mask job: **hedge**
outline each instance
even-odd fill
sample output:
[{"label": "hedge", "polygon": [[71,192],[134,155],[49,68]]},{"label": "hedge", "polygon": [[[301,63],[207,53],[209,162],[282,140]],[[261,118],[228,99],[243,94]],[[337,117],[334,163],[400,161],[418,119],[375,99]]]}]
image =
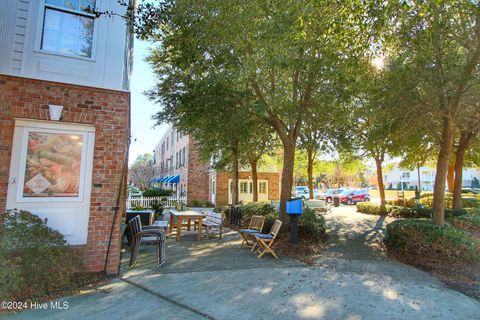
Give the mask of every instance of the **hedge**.
[{"label": "hedge", "polygon": [[[401,218],[430,218],[432,213],[433,213],[433,209],[429,208],[411,208],[398,206],[394,206],[388,205],[383,206],[373,203],[365,202],[357,204],[357,211],[363,213],[367,214],[382,215],[387,215],[392,217]],[[445,209],[445,216],[448,217],[465,215],[469,212],[464,209],[458,209],[454,210],[450,209]]]},{"label": "hedge", "polygon": [[474,261],[480,261],[480,242],[464,231],[456,228],[448,224],[440,225],[435,225],[428,220],[405,219],[407,220],[397,220],[387,225],[387,235],[385,241],[388,248],[402,251],[410,254],[436,257],[452,257]]},{"label": "hedge", "polygon": [[172,195],[174,191],[165,189],[157,188],[150,188],[152,189],[145,190],[142,194],[143,197],[167,197]]}]

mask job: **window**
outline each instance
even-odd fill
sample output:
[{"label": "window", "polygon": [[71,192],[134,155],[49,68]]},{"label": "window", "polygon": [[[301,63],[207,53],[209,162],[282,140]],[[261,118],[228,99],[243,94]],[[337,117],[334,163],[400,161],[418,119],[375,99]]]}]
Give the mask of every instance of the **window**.
[{"label": "window", "polygon": [[178,152],[176,152],[175,155],[175,168],[178,169]]},{"label": "window", "polygon": [[169,139],[167,136],[166,145],[166,149],[168,152],[169,143]]},{"label": "window", "polygon": [[214,179],[212,182],[212,194],[215,194],[215,184],[216,184]]},{"label": "window", "polygon": [[267,183],[265,182],[259,182],[259,190],[258,192],[262,194],[266,194],[267,192]]},{"label": "window", "polygon": [[249,184],[249,193],[252,193],[253,191],[253,184],[251,181]]},{"label": "window", "polygon": [[94,15],[87,12],[89,8],[94,10],[95,4],[95,0],[45,0],[43,27],[41,41],[41,49],[47,51],[89,58],[92,58],[93,45]]},{"label": "window", "polygon": [[240,182],[240,193],[244,194],[248,193],[248,183],[246,182]]},{"label": "window", "polygon": [[409,179],[410,177],[410,173],[408,172],[402,172],[401,176],[403,180],[404,179]]},{"label": "window", "polygon": [[186,164],[185,160],[186,156],[185,158],[186,147],[183,147],[182,158],[182,164],[184,165]]}]

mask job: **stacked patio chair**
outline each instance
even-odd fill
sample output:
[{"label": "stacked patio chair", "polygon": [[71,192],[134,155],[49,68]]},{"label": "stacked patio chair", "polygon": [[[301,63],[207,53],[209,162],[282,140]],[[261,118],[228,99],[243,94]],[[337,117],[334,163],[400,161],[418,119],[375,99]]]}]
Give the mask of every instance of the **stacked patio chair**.
[{"label": "stacked patio chair", "polygon": [[130,260],[129,267],[132,267],[135,263],[138,257],[139,252],[141,244],[157,244],[157,265],[160,266],[165,263],[165,249],[166,233],[162,227],[156,227],[152,226],[146,227],[142,227],[140,216],[136,216],[128,222],[132,235],[131,250],[131,255]]},{"label": "stacked patio chair", "polygon": [[252,253],[258,244],[258,249],[255,251],[260,254],[256,258],[261,258],[265,253],[269,253],[273,256],[278,259],[277,255],[272,248],[273,245],[282,225],[282,221],[277,219],[274,223],[269,233],[270,234],[264,234],[258,233],[254,235],[256,242],[252,248]]},{"label": "stacked patio chair", "polygon": [[265,222],[265,216],[253,215],[250,221],[248,229],[240,229],[240,233],[243,239],[243,240],[240,246],[241,247],[245,244],[250,247],[254,245],[254,242],[250,244],[249,240],[255,240],[254,235],[258,233],[261,233]]}]

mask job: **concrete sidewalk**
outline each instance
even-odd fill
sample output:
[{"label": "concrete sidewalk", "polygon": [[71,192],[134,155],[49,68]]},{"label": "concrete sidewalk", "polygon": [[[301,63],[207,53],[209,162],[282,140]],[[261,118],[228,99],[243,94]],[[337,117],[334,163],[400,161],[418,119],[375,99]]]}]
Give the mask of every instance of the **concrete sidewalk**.
[{"label": "concrete sidewalk", "polygon": [[267,256],[259,260],[246,249],[237,248],[241,240],[235,232],[229,232],[222,240],[194,241],[194,235],[186,234],[180,243],[168,240],[167,264],[160,268],[154,267],[155,256],[152,248],[143,250],[137,265],[131,269],[124,267],[129,255],[123,257],[123,280],[116,280],[94,292],[62,299],[69,302],[69,310],[28,311],[5,318],[12,319],[245,319],[476,319],[480,319],[480,303],[462,294],[447,288],[441,282],[424,272],[388,259],[372,245],[383,231],[384,221],[378,221],[378,217],[356,216],[354,207],[334,209],[327,219],[332,236],[324,255],[314,267],[307,267],[301,262],[283,257],[277,260]]}]

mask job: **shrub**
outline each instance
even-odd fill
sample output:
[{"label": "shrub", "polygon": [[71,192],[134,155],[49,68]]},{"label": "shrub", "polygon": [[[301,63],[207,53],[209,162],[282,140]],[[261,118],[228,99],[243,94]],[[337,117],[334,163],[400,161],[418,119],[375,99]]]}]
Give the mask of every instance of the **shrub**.
[{"label": "shrub", "polygon": [[154,188],[150,188],[152,189],[145,190],[142,194],[143,197],[167,197],[172,195],[173,193],[173,191],[168,189]]},{"label": "shrub", "polygon": [[131,208],[132,211],[143,211],[145,210],[145,206],[144,208],[141,204],[138,204],[132,207]]},{"label": "shrub", "polygon": [[388,216],[400,218],[429,218],[431,215],[432,211],[431,209],[421,208],[412,208],[397,206],[390,206],[387,211]]},{"label": "shrub", "polygon": [[0,298],[16,300],[36,299],[61,292],[74,287],[74,276],[80,268],[80,260],[66,243],[63,235],[47,226],[45,221],[27,211],[20,211],[15,209],[6,211],[3,216],[4,222],[0,227]]},{"label": "shrub", "polygon": [[[387,215],[392,217],[401,218],[430,218],[432,213],[433,213],[433,209],[429,208],[412,208],[397,206],[386,205],[382,207],[381,205],[373,203],[365,203],[367,202],[357,204],[357,211],[363,213],[377,215]],[[445,217],[460,216],[468,213],[468,211],[464,209],[445,209]]]},{"label": "shrub", "polygon": [[475,213],[471,214],[467,214],[450,218],[449,221],[451,224],[457,228],[473,232],[479,232],[480,230],[480,213]]},{"label": "shrub", "polygon": [[266,216],[270,214],[275,214],[275,209],[270,203],[266,202],[251,202],[240,206],[242,214],[242,218],[246,220],[250,220],[250,219],[253,215],[257,215]]},{"label": "shrub", "polygon": [[469,234],[462,230],[457,229],[450,225],[446,224],[441,226],[432,224],[429,220],[415,220],[410,219],[406,220],[397,220],[387,225],[387,234],[385,243],[391,249],[399,250],[409,254],[437,257],[452,257],[470,260],[480,260],[480,254],[478,250],[480,245],[479,241],[470,236]]},{"label": "shrub", "polygon": [[203,206],[211,208],[212,207],[214,207],[214,204],[212,202],[208,201],[196,200],[196,199],[191,201],[191,206],[194,207],[203,207]]},{"label": "shrub", "polygon": [[302,215],[300,216],[299,221],[298,228],[299,236],[302,236],[312,238],[316,240],[322,239],[325,235],[326,227],[325,219],[321,214],[316,214],[314,210],[307,208],[305,208]]},{"label": "shrub", "polygon": [[262,231],[262,233],[266,234],[269,233],[274,223],[277,218],[277,214],[275,213],[270,213],[266,215],[265,216],[265,220],[264,225]]},{"label": "shrub", "polygon": [[369,202],[361,202],[363,203],[358,203],[356,206],[358,212],[365,213],[365,214],[382,215],[387,215],[388,211],[389,205],[381,206],[377,204]]},{"label": "shrub", "polygon": [[[464,208],[480,208],[480,199],[478,199],[474,197],[466,197],[462,198],[462,204]],[[433,208],[433,196],[427,196],[420,199],[420,204],[430,208]],[[451,194],[447,194],[445,198],[445,207],[447,208],[451,208],[453,203],[453,199]]]},{"label": "shrub", "polygon": [[416,206],[415,198],[411,198],[409,199],[404,200],[406,201],[400,200],[387,200],[386,203],[387,205],[398,206],[403,206],[411,208],[415,208]]}]

